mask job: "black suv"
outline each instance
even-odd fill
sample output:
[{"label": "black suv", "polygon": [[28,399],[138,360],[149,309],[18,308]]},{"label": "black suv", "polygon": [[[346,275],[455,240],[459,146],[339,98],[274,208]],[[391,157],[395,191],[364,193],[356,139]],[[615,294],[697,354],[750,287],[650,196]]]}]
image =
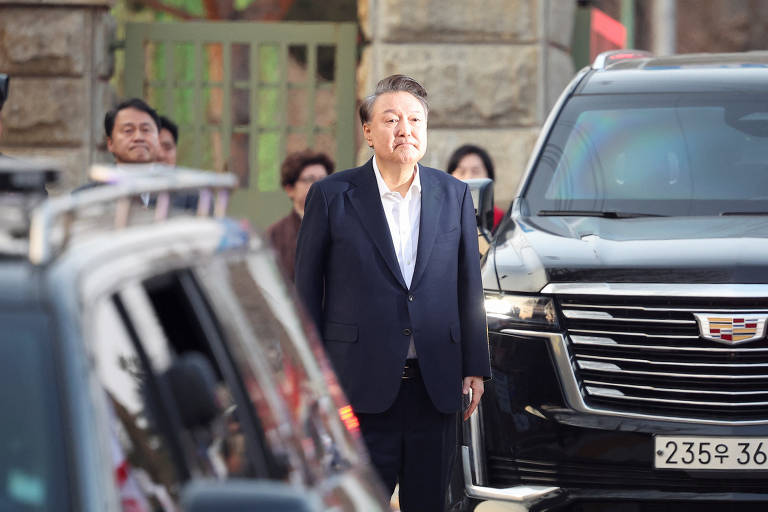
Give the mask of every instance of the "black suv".
[{"label": "black suv", "polygon": [[622,51],[599,55],[592,67],[581,70],[562,94],[546,122],[510,211],[498,230],[483,267],[493,375],[462,450],[467,492],[472,497],[518,502],[534,509],[618,510],[619,503],[633,502],[631,510],[680,510],[683,502],[696,501],[696,511],[740,500],[737,510],[768,501],[768,179],[768,53],[685,55],[655,58],[642,52]]},{"label": "black suv", "polygon": [[[358,439],[356,418],[344,399],[319,342],[298,310],[292,292],[280,276],[271,251],[258,236],[224,215],[227,197],[236,184],[235,176],[182,170],[120,173],[103,167],[92,174],[113,184],[44,200],[40,194],[42,182],[54,175],[45,167],[0,158],[0,384],[0,511],[218,512],[256,510],[308,512],[314,510],[383,511],[386,501]],[[198,197],[198,215],[170,209],[174,193]],[[155,205],[146,209],[143,198]]]}]

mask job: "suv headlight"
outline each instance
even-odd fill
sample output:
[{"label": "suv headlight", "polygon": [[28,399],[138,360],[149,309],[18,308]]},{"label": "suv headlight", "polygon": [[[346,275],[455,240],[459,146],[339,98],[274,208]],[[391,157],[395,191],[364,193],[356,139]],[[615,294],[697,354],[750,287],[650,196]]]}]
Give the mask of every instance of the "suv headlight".
[{"label": "suv headlight", "polygon": [[489,329],[498,331],[506,327],[512,327],[515,323],[518,327],[522,324],[532,327],[541,327],[550,329],[559,327],[553,299],[549,297],[541,296],[514,295],[504,294],[485,294],[485,306]]}]

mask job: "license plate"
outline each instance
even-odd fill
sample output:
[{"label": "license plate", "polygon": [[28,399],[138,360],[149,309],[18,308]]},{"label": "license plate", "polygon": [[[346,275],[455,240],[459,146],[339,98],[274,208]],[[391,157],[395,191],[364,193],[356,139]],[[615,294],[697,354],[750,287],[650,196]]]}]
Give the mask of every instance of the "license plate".
[{"label": "license plate", "polygon": [[748,437],[699,437],[655,436],[654,468],[673,469],[734,470],[768,470],[768,438]]}]

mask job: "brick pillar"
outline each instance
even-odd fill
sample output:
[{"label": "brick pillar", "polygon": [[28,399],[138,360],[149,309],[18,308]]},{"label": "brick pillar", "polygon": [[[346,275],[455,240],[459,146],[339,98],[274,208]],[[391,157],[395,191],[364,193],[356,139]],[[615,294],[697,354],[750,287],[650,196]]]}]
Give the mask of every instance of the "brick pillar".
[{"label": "brick pillar", "polygon": [[[423,164],[444,169],[453,150],[464,143],[474,143],[486,147],[494,161],[497,174],[495,192],[497,204],[506,208],[513,197],[543,121],[562,90],[574,73],[569,50],[576,2],[559,0],[488,0],[481,2],[447,2],[443,0],[358,0],[358,12],[365,37],[370,42],[364,50],[358,73],[359,97],[370,93],[379,79],[394,73],[408,74],[423,83],[429,94],[430,105],[428,150]],[[370,150],[363,146],[358,157],[362,160],[369,158]]]},{"label": "brick pillar", "polygon": [[114,36],[114,23],[109,13],[111,0],[0,0],[0,71],[11,75],[10,93],[2,112],[3,134],[0,144],[0,151],[11,156],[40,156],[54,158],[61,163],[65,171],[59,190],[70,188],[85,181],[88,166],[98,159],[103,140],[103,116],[113,99],[108,81],[114,68],[109,45]]}]

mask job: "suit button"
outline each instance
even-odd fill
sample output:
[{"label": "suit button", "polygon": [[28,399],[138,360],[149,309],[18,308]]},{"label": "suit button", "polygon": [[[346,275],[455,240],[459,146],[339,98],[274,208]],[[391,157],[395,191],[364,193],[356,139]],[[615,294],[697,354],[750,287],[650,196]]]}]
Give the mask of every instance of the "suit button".
[{"label": "suit button", "polygon": [[403,329],[402,334],[406,336],[410,336],[412,333],[411,329],[407,328],[405,329]]},{"label": "suit button", "polygon": [[413,302],[414,298],[414,296],[412,295],[408,295],[408,300],[409,302]]}]

